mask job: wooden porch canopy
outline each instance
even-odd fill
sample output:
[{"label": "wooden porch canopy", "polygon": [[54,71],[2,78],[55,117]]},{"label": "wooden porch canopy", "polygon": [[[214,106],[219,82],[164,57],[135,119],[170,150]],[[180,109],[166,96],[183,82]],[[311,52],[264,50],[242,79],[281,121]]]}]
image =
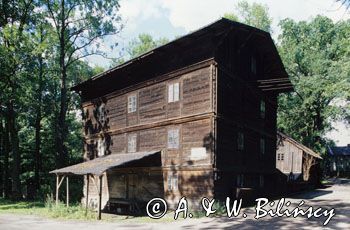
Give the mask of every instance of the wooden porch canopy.
[{"label": "wooden porch canopy", "polygon": [[263,91],[287,92],[294,91],[293,86],[289,79],[290,78],[275,78],[277,79],[259,80],[257,81],[258,85],[258,89],[259,88]]},{"label": "wooden porch canopy", "polygon": [[[141,152],[129,153],[113,154],[96,158],[85,162],[63,168],[54,170],[50,172],[56,174],[56,204],[58,204],[58,199],[59,189],[64,179],[66,178],[67,188],[67,202],[67,206],[69,206],[69,184],[68,175],[87,175],[86,198],[86,214],[88,207],[89,181],[89,176],[91,176],[93,181],[95,185],[99,196],[98,203],[98,219],[101,219],[101,211],[102,189],[102,179],[103,173],[110,169],[118,167],[143,167],[152,166],[154,167],[161,166],[161,151],[153,151],[149,152]],[[97,176],[98,181],[94,180]]]}]

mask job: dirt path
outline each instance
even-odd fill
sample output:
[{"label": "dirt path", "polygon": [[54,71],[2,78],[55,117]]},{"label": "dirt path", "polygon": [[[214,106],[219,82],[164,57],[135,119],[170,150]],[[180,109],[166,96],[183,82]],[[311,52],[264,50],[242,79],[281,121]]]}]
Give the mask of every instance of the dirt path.
[{"label": "dirt path", "polygon": [[[236,218],[206,218],[179,220],[168,223],[163,222],[157,223],[139,223],[135,224],[131,222],[126,223],[110,222],[103,222],[64,221],[45,219],[39,217],[8,214],[4,214],[0,215],[0,229],[3,230],[66,230],[70,229],[85,230],[99,229],[103,230],[118,229],[214,229],[307,229],[324,229],[323,224],[326,218],[324,217],[308,219],[304,217],[283,217],[279,218],[265,217],[258,220],[254,219],[256,209],[252,208],[248,208],[241,211],[247,214],[247,219],[240,216]],[[330,221],[326,228],[333,229],[350,229],[350,180],[334,180],[335,184],[331,187],[301,194],[287,199],[292,204],[287,208],[291,210],[299,204],[301,200],[305,201],[304,207],[312,206],[315,208],[321,207],[325,209],[330,209],[334,208],[336,214]],[[271,208],[274,210],[276,204]]]}]

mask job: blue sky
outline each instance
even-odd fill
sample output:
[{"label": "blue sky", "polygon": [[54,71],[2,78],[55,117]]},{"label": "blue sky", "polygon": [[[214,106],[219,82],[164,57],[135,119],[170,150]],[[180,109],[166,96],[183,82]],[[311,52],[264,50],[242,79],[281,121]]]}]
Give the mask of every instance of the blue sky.
[{"label": "blue sky", "polygon": [[[239,0],[121,0],[119,12],[125,27],[118,36],[108,37],[105,42],[101,47],[111,57],[118,57],[122,54],[122,49],[128,45],[129,41],[136,37],[141,33],[148,33],[156,38],[165,37],[171,40],[177,36],[184,35],[190,32],[206,25],[220,18],[226,13],[232,12],[235,13],[235,6]],[[259,3],[266,4],[273,19],[273,33],[272,35],[275,40],[280,32],[278,25],[279,21],[286,18],[291,18],[297,21],[304,20],[309,20],[318,14],[327,16],[334,21],[345,20],[350,18],[350,10],[347,12],[344,6],[334,0],[258,0],[255,1],[248,0],[249,3],[255,2]],[[335,126],[338,131],[333,131],[326,136],[338,142],[339,145],[345,145],[350,142],[350,130],[346,128],[343,123],[336,123]],[[98,65],[107,68],[110,64],[110,60],[98,56],[88,57],[87,60],[91,66]],[[108,45],[117,42],[119,44],[117,49],[110,50]]]},{"label": "blue sky", "polygon": [[[101,47],[108,53],[110,57],[119,57],[122,49],[127,46],[128,42],[142,33],[148,33],[157,38],[161,37],[165,37],[171,40],[177,36],[186,34],[210,23],[220,18],[227,12],[235,12],[235,6],[239,0],[142,0],[120,0],[120,8],[119,12],[125,27],[118,36],[108,37],[105,42]],[[303,20],[308,20],[318,14],[325,15],[336,21],[350,18],[350,14],[340,3],[335,0],[255,0],[248,0],[249,3],[255,2],[264,4],[268,6],[270,14],[273,19],[273,37],[276,39],[280,31],[277,23],[282,19],[287,18],[291,18],[298,21]],[[99,56],[87,58],[90,65],[98,65],[108,67],[110,61]],[[110,50],[107,45],[116,42],[120,45],[114,50]]]}]

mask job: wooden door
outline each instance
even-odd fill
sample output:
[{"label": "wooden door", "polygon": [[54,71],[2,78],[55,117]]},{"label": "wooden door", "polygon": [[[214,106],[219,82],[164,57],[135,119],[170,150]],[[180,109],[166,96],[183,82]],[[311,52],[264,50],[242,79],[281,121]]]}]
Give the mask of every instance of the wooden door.
[{"label": "wooden door", "polygon": [[138,175],[136,174],[128,174],[127,193],[128,193],[127,196],[128,199],[136,199],[137,197],[137,189],[138,179]]}]

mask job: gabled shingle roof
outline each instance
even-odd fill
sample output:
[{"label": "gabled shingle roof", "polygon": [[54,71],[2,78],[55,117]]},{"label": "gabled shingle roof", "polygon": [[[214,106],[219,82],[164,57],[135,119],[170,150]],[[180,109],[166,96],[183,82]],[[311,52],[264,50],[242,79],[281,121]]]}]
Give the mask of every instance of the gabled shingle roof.
[{"label": "gabled shingle roof", "polygon": [[346,156],[350,156],[350,147],[349,145],[347,146],[343,146],[329,147],[329,152],[328,150],[329,155],[333,155],[342,156],[340,155]]},{"label": "gabled shingle roof", "polygon": [[[280,57],[272,39],[269,33],[259,29],[223,18],[202,28],[177,39],[128,61],[123,64],[119,65],[78,84],[71,89],[81,93],[82,98],[87,100],[103,96],[109,93],[121,90],[131,85],[146,81],[162,75],[202,61],[214,58],[218,47],[225,38],[231,33],[241,36],[242,41],[253,40],[257,47],[264,55],[264,62],[273,63],[266,74],[276,79],[288,79],[288,77]],[[290,84],[289,79],[287,83]]]},{"label": "gabled shingle roof", "polygon": [[283,133],[279,132],[277,132],[277,135],[279,135],[283,138],[281,139],[288,141],[304,151],[304,152],[313,156],[320,159],[323,159],[320,155],[311,149],[300,143],[289,136]]},{"label": "gabled shingle roof", "polygon": [[[127,153],[113,154],[96,158],[85,162],[63,168],[54,170],[50,172],[59,175],[87,175],[85,174],[101,175],[107,170],[112,168],[125,166],[126,164],[138,161],[157,154],[160,156],[160,151],[153,151],[151,152],[145,152]],[[148,166],[161,166],[158,165],[155,159],[151,159],[153,164]],[[160,157],[158,162],[160,162]]]}]

